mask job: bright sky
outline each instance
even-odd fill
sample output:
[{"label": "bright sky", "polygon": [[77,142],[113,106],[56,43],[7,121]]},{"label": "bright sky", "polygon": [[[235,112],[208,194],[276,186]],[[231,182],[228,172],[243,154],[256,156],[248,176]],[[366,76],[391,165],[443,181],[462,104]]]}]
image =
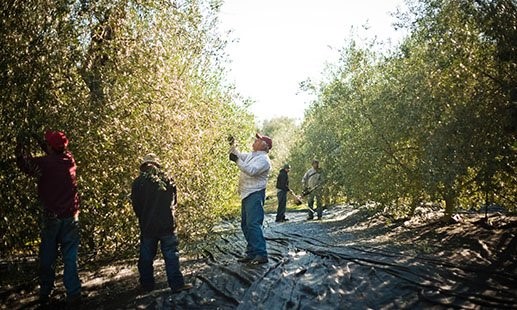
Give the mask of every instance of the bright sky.
[{"label": "bright sky", "polygon": [[[390,38],[395,43],[403,36],[393,30],[392,24],[396,19],[389,14],[398,8],[405,8],[403,0],[224,0],[221,12],[221,31],[233,30],[230,37],[239,41],[229,44],[228,50],[231,61],[229,80],[234,82],[240,94],[255,101],[250,110],[261,124],[263,120],[281,116],[285,116],[301,120],[311,98],[299,91],[299,83],[309,78],[313,81],[320,81],[327,62],[335,63],[338,55],[338,50],[344,46],[352,26],[363,36],[374,37],[384,41]],[[364,24],[370,27],[366,32],[363,28]]]}]

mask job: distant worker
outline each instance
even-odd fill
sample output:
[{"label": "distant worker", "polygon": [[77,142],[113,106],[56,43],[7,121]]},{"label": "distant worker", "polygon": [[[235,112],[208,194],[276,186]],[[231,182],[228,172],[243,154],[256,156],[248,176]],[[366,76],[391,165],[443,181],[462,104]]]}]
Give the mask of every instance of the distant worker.
[{"label": "distant worker", "polygon": [[38,135],[34,136],[46,155],[33,158],[25,141],[17,140],[16,151],[16,161],[19,168],[24,172],[37,178],[38,193],[43,209],[41,231],[41,241],[39,249],[39,278],[40,286],[39,301],[42,307],[50,306],[50,296],[54,288],[56,260],[59,249],[62,254],[62,260],[64,265],[63,280],[66,291],[66,301],[69,306],[77,306],[81,300],[81,285],[78,273],[77,260],[80,237],[78,220],[79,210],[79,197],[77,188],[76,163],[72,154],[68,149],[69,142],[64,132],[48,130],[44,135],[44,140]]},{"label": "distant worker", "polygon": [[144,156],[140,168],[140,175],[133,181],[131,194],[131,198],[134,211],[138,219],[140,231],[140,245],[138,265],[139,281],[143,290],[152,291],[155,287],[155,282],[153,264],[157,251],[158,243],[160,243],[161,252],[165,262],[165,268],[168,284],[173,294],[174,293],[192,288],[192,284],[186,284],[180,269],[178,246],[178,240],[176,234],[176,221],[174,213],[177,205],[177,190],[174,181],[162,171],[159,158],[155,154],[151,153]]},{"label": "distant worker", "polygon": [[276,216],[276,222],[284,222],[289,220],[285,216],[287,200],[287,195],[290,190],[289,187],[289,179],[288,174],[291,168],[289,164],[285,164],[279,172],[277,177],[276,184],[278,204]]},{"label": "distant worker", "polygon": [[233,143],[233,137],[230,141],[231,145],[229,158],[236,163],[240,171],[239,186],[239,191],[241,199],[241,228],[247,243],[245,256],[237,261],[252,264],[263,264],[268,262],[268,256],[266,246],[266,241],[263,234],[264,207],[266,187],[271,166],[270,160],[268,155],[269,151],[272,147],[272,140],[268,136],[264,136],[257,133],[253,144],[251,153],[240,153]]},{"label": "distant worker", "polygon": [[[321,169],[319,166],[319,160],[312,160],[312,167],[304,175],[302,179],[302,184],[304,188],[303,195],[308,197],[308,220],[312,220],[314,218],[314,214],[316,211],[318,219],[322,219],[322,191],[323,177]],[[317,208],[314,211],[314,203],[315,199]]]}]

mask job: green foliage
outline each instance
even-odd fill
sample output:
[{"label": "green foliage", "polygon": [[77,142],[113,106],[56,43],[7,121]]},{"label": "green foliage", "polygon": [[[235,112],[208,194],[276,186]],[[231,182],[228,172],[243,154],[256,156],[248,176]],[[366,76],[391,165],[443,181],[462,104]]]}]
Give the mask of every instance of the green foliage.
[{"label": "green foliage", "polygon": [[232,103],[237,95],[224,82],[224,41],[216,31],[218,4],[212,1],[185,1],[180,3],[156,1],[95,1],[81,2],[63,1],[27,1],[22,4],[10,1],[0,3],[0,69],[2,88],[0,125],[5,134],[0,141],[2,149],[0,173],[2,228],[1,251],[5,256],[34,252],[38,237],[38,204],[36,200],[34,182],[16,169],[14,162],[14,142],[17,135],[41,134],[46,127],[64,130],[71,141],[70,148],[78,162],[78,180],[81,197],[82,247],[85,252],[107,255],[133,251],[138,238],[138,227],[129,199],[131,181],[137,176],[141,157],[150,151],[156,153],[161,159],[167,172],[172,175],[178,185],[179,205],[177,212],[180,236],[185,246],[208,235],[219,216],[232,211],[238,174],[227,158],[227,135],[239,128],[240,141],[253,132],[253,117],[242,108]]},{"label": "green foliage", "polygon": [[289,173],[290,187],[293,188],[297,188],[297,184],[301,182],[297,179],[292,177],[293,174],[304,169],[304,167],[290,162],[288,160],[290,153],[300,135],[300,130],[299,126],[294,119],[286,117],[278,117],[263,122],[261,131],[262,133],[271,137],[273,141],[273,148],[269,154],[272,166],[270,176],[270,181],[268,182],[267,195],[275,198],[271,201],[266,201],[266,211],[272,211],[276,212],[277,206],[276,191],[276,179],[280,171],[286,163],[291,165],[291,169]]},{"label": "green foliage", "polygon": [[[291,153],[291,162],[305,158],[320,157],[327,172],[328,194],[337,197],[345,195],[350,200],[379,202],[398,214],[410,213],[419,202],[427,200],[445,203],[447,217],[452,215],[458,206],[478,208],[480,203],[494,202],[514,210],[517,186],[515,170],[516,159],[515,124],[516,101],[511,95],[517,88],[517,62],[515,48],[517,8],[511,1],[421,1],[412,7],[414,17],[406,22],[411,33],[397,49],[388,54],[379,54],[372,46],[359,49],[353,41],[343,50],[340,62],[319,89],[319,97],[309,110],[302,126],[302,138]],[[503,17],[505,26],[492,27]]]},{"label": "green foliage", "polygon": [[264,134],[270,136],[273,140],[273,148],[269,154],[272,160],[272,171],[279,171],[287,161],[289,154],[294,142],[297,138],[299,134],[299,127],[295,122],[295,120],[287,117],[279,117],[264,121],[261,131]]}]

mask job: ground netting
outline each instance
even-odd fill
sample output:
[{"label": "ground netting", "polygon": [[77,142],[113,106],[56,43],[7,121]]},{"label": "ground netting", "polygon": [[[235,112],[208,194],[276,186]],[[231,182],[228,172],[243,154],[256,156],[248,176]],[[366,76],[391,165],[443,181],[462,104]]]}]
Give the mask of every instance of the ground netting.
[{"label": "ground netting", "polygon": [[[193,289],[173,295],[169,294],[163,272],[163,264],[158,259],[155,265],[159,282],[158,289],[150,294],[135,289],[138,275],[133,261],[89,275],[81,275],[86,298],[82,307],[101,309],[353,309],[431,309],[455,308],[476,309],[517,309],[516,224],[494,234],[494,230],[481,234],[466,230],[456,235],[450,232],[465,226],[461,223],[452,226],[436,225],[416,230],[399,225],[399,238],[391,238],[394,228],[385,221],[368,220],[368,214],[353,206],[335,206],[325,210],[322,220],[307,221],[305,212],[288,213],[289,222],[275,223],[273,214],[267,215],[264,227],[269,255],[269,263],[257,266],[236,262],[244,253],[245,245],[238,221],[225,223],[216,233],[220,235],[214,244],[208,245],[200,259],[186,259],[182,255],[182,269],[188,281],[194,285]],[[10,306],[24,306],[11,301]],[[473,240],[472,244],[466,244],[466,240]],[[431,249],[425,252],[424,244]]]}]

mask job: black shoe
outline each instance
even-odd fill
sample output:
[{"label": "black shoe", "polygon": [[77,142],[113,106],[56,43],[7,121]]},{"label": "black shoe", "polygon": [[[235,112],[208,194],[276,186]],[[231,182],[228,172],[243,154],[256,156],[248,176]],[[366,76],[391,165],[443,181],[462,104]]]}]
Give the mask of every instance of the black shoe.
[{"label": "black shoe", "polygon": [[309,221],[314,219],[314,217],[308,217],[307,220]]},{"label": "black shoe", "polygon": [[81,293],[78,293],[71,296],[67,296],[66,301],[66,305],[67,309],[74,309],[78,307],[81,303],[82,299]]},{"label": "black shoe", "polygon": [[248,263],[254,258],[250,257],[249,257],[245,256],[247,257],[238,258],[237,261],[243,263]]},{"label": "black shoe", "polygon": [[149,293],[153,291],[154,289],[154,285],[139,285],[137,289],[138,293]]},{"label": "black shoe", "polygon": [[38,301],[39,305],[44,308],[50,305],[50,299],[49,295],[40,295]]},{"label": "black shoe", "polygon": [[191,290],[189,289],[193,288],[193,285],[188,283],[185,283],[184,285],[178,288],[172,289],[171,290],[173,294],[178,293],[182,291]]},{"label": "black shoe", "polygon": [[283,220],[281,219],[276,219],[275,222],[283,222]]},{"label": "black shoe", "polygon": [[256,256],[256,257],[249,261],[248,263],[252,265],[258,265],[268,263],[268,258],[263,256]]}]

